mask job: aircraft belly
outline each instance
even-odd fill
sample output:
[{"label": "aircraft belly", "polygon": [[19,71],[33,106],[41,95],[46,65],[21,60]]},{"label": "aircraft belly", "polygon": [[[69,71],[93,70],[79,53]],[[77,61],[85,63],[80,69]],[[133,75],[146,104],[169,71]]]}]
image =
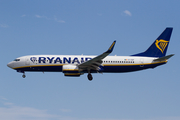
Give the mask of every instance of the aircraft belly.
[{"label": "aircraft belly", "polygon": [[166,64],[164,63],[160,63],[158,64],[151,64],[140,66],[142,65],[130,65],[126,66],[122,65],[112,66],[104,66],[104,70],[101,72],[110,72],[108,73],[114,72],[118,72],[116,73],[120,72],[118,73],[123,72],[130,72],[142,70],[150,68],[154,68],[160,65]]},{"label": "aircraft belly", "polygon": [[38,71],[51,72],[62,72],[62,66],[41,66],[35,67],[31,66],[33,67],[29,67],[19,68],[15,70],[26,71]]},{"label": "aircraft belly", "polygon": [[[106,66],[104,67],[104,71],[102,72],[111,72],[109,73],[114,72],[128,72],[140,70],[143,68],[140,68],[139,64],[138,66]],[[144,67],[143,69],[145,69]]]}]

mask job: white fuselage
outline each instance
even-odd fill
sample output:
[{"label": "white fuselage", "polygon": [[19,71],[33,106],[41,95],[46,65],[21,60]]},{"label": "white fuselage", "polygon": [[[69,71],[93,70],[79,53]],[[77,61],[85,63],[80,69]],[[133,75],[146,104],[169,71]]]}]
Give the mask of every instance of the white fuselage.
[{"label": "white fuselage", "polygon": [[[69,64],[72,65],[78,65],[89,60],[97,56],[74,55],[28,55],[30,56],[26,56],[20,57],[9,63],[7,65],[13,69],[21,71],[19,72],[30,71],[53,71],[62,72],[62,66],[65,65]],[[108,56],[102,60],[102,64],[101,65],[103,69],[101,72],[128,72],[140,70],[149,68],[153,68],[159,65],[167,62],[168,61],[158,62],[154,62],[153,60],[158,58],[151,57],[147,57],[129,56]]]}]

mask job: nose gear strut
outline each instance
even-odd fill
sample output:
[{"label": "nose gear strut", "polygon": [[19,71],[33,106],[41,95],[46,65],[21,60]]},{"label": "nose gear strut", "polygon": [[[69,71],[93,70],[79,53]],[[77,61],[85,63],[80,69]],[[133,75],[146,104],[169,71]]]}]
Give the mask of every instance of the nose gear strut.
[{"label": "nose gear strut", "polygon": [[22,77],[25,78],[26,76],[24,71]]}]

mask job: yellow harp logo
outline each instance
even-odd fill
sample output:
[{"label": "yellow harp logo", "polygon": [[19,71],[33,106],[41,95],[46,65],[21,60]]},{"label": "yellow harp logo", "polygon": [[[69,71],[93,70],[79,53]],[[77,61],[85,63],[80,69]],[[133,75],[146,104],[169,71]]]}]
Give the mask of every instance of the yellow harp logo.
[{"label": "yellow harp logo", "polygon": [[155,44],[158,49],[163,53],[169,41],[167,41],[160,39],[161,40],[156,40],[156,43]]}]

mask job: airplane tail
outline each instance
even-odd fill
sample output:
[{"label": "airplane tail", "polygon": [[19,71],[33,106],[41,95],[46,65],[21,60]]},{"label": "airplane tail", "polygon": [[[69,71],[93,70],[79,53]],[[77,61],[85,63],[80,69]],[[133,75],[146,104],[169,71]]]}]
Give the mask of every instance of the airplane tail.
[{"label": "airplane tail", "polygon": [[161,34],[148,49],[144,52],[137,54],[131,56],[139,56],[154,57],[164,57],[166,54],[170,39],[173,28],[166,28]]}]

